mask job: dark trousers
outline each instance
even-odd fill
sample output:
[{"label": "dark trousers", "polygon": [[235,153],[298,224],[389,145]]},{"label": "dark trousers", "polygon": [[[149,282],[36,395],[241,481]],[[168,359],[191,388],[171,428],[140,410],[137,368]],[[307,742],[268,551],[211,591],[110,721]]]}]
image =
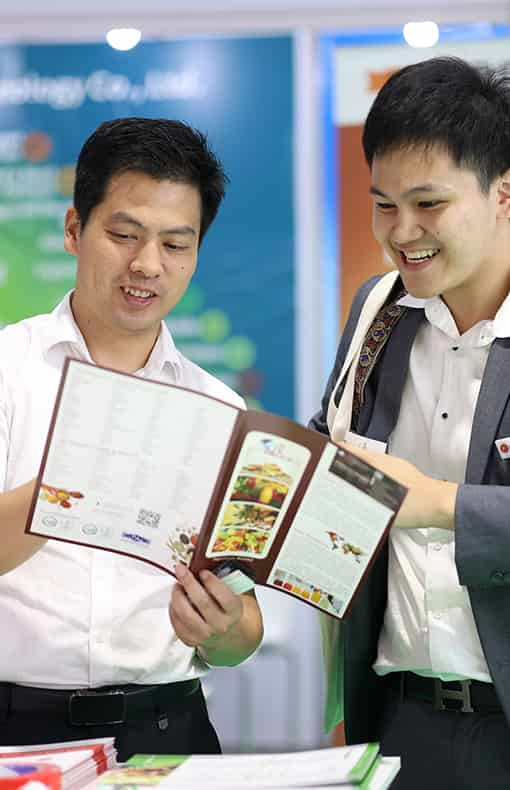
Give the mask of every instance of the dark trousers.
[{"label": "dark trousers", "polygon": [[403,700],[395,689],[388,689],[380,737],[382,754],[401,756],[402,765],[400,773],[392,786],[392,790],[510,790],[510,728],[503,713],[498,711],[466,713],[451,711],[437,711],[432,704],[407,698]]},{"label": "dark trousers", "polygon": [[71,725],[64,716],[57,716],[46,711],[18,711],[10,709],[7,700],[6,707],[0,711],[0,746],[26,745],[69,741],[103,737],[114,737],[119,761],[125,761],[135,753],[158,754],[206,754],[220,753],[221,749],[215,730],[209,719],[201,687],[195,693],[174,705],[170,703],[156,704],[145,711],[121,724],[107,725]]}]

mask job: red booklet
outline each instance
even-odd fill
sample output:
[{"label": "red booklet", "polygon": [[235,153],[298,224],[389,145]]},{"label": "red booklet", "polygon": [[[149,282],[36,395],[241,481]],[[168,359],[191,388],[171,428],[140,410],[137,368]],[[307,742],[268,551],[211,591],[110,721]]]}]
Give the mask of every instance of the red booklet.
[{"label": "red booklet", "polygon": [[240,409],[198,392],[129,375],[69,358],[63,373],[26,532],[134,556],[173,574],[179,561],[188,564],[193,571],[212,568],[239,593],[256,583],[279,589],[334,616],[344,618],[381,545],[407,489],[351,453],[289,419],[267,413]]},{"label": "red booklet", "polygon": [[6,784],[6,790],[14,790],[21,785],[28,787],[27,782],[35,783],[33,789],[48,787],[52,790],[76,790],[90,783],[99,775],[117,764],[113,737],[107,737],[62,743],[10,746],[0,746],[0,776]]}]

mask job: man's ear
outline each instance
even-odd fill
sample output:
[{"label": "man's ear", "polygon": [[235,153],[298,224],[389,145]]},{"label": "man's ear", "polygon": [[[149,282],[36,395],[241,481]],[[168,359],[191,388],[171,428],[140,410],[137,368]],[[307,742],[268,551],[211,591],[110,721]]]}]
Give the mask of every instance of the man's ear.
[{"label": "man's ear", "polygon": [[498,216],[508,219],[510,219],[510,168],[500,178],[498,189]]},{"label": "man's ear", "polygon": [[66,251],[72,254],[77,255],[79,251],[79,246],[81,230],[81,221],[77,209],[73,206],[66,211],[64,226],[64,247]]}]

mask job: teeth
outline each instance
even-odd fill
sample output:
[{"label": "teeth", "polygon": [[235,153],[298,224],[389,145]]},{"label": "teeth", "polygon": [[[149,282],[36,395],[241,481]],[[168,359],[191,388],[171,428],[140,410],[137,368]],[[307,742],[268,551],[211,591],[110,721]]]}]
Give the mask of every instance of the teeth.
[{"label": "teeth", "polygon": [[405,252],[403,253],[408,260],[413,261],[420,260],[433,257],[435,255],[440,251],[437,249],[431,249],[427,250],[421,250],[409,252]]},{"label": "teeth", "polygon": [[132,288],[124,288],[125,293],[130,294],[136,297],[143,298],[147,298],[154,295],[151,291],[140,290]]}]

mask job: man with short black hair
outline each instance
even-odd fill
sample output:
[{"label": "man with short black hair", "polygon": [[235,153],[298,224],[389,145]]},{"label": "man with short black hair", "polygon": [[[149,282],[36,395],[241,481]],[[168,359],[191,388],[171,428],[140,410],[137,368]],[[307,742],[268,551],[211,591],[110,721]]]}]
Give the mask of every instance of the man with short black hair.
[{"label": "man with short black hair", "polygon": [[[24,527],[65,358],[71,356],[133,374],[189,387],[243,408],[243,402],[231,389],[179,354],[163,319],[183,296],[195,271],[199,246],[222,201],[225,183],[224,171],[201,133],[182,123],[165,119],[123,118],[104,123],[87,139],[78,159],[73,205],[65,216],[64,246],[77,260],[76,287],[51,314],[36,316],[5,328],[0,334],[0,491],[0,515],[3,541],[0,564],[0,630],[4,636],[0,657],[0,744],[13,745],[114,735],[121,761],[135,752],[182,753],[219,752],[218,741],[207,712],[199,681],[210,665],[238,664],[255,650],[262,637],[261,617],[254,594],[235,595],[219,578],[204,570],[197,579],[185,566],[178,566],[178,583],[172,584],[166,574],[131,558],[23,534]],[[76,705],[88,694],[91,706]]]},{"label": "man with short black hair", "polygon": [[[396,788],[506,788],[510,786],[510,535],[508,520],[510,505],[510,320],[510,84],[507,75],[451,58],[434,58],[396,71],[377,95],[365,123],[362,143],[371,174],[374,234],[399,273],[390,290],[368,317],[364,308],[383,281],[372,278],[356,295],[319,413],[312,419],[312,426],[340,441],[345,435],[339,425],[351,428],[345,439],[354,451],[410,489],[391,531],[388,550],[382,552],[343,630],[331,621],[323,625],[329,674],[328,727],[345,718],[347,742],[382,740],[382,753],[402,755],[402,769]],[[341,386],[336,386],[358,320],[367,322],[355,372],[352,420]]]}]

